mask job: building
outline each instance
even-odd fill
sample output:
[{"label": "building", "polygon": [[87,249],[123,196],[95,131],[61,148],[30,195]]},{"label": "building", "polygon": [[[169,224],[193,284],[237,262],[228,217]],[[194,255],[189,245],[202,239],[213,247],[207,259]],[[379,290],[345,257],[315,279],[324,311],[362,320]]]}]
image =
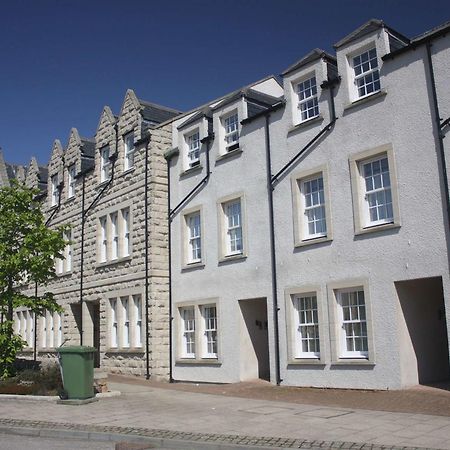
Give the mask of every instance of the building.
[{"label": "building", "polygon": [[[163,154],[170,144],[170,120],[180,113],[175,110],[140,100],[131,89],[126,94],[119,116],[114,116],[109,107],[103,108],[95,136],[91,139],[81,137],[76,129],[72,129],[65,147],[55,140],[47,167],[39,167],[35,159],[31,160],[24,179],[26,185],[38,189],[49,227],[65,224],[71,224],[71,230],[65,237],[68,242],[63,259],[55,262],[57,278],[45,286],[37,286],[38,294],[46,290],[52,291],[65,313],[48,313],[36,320],[32,312],[21,309],[16,310],[16,330],[28,343],[25,353],[28,357],[55,358],[55,348],[61,345],[90,345],[96,347],[95,366],[111,372],[151,376],[157,379],[168,379],[168,272],[167,221],[163,219],[167,212],[167,188],[166,165]],[[24,170],[0,163],[0,175],[5,172],[9,178],[22,178]],[[35,286],[23,286],[29,295],[33,295]]]},{"label": "building", "polygon": [[286,385],[348,388],[393,389],[450,378],[448,328],[450,321],[448,144],[444,138],[449,126],[450,22],[411,40],[378,20],[371,20],[336,43],[334,56],[317,48],[283,72],[281,86],[273,76],[177,117],[172,123],[172,149],[165,154],[169,165],[170,217],[171,379],[205,382],[235,382],[259,377]]}]

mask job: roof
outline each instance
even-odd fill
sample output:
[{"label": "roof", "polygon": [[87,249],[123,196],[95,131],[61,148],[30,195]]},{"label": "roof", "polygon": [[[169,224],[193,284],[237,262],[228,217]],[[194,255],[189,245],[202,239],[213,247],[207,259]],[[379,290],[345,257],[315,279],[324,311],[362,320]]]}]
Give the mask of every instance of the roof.
[{"label": "roof", "polygon": [[251,88],[252,87],[248,87],[234,92],[224,97],[221,101],[211,108],[212,111],[216,110],[237,99],[241,97],[245,97],[248,103],[249,102],[257,103],[264,107],[272,106],[274,104],[280,101],[280,98],[274,97],[270,95],[262,93]]},{"label": "roof", "polygon": [[194,114],[188,119],[176,128],[179,129],[179,130],[186,127],[187,126],[198,121],[199,120],[204,117],[211,119],[212,117],[212,112],[211,108],[207,107],[205,107],[200,110]]},{"label": "roof", "polygon": [[405,42],[405,46],[408,42],[409,44],[409,39],[385,24],[382,20],[376,19],[371,19],[365,23],[361,26],[343,38],[335,44],[334,43],[334,48],[337,49],[343,46],[352,41],[378,30],[378,29],[383,28],[387,29],[393,36],[400,40]]},{"label": "roof", "polygon": [[142,114],[144,120],[158,124],[170,119],[176,116],[181,114],[182,112],[177,110],[149,102],[138,99],[139,103],[143,107]]},{"label": "roof", "polygon": [[87,156],[90,157],[95,157],[95,141],[91,139],[85,138],[80,138],[81,140],[81,147],[82,154]]},{"label": "roof", "polygon": [[336,65],[336,58],[330,54],[323,50],[319,48],[312,49],[312,51],[295,63],[287,68],[286,70],[281,73],[281,76],[285,76],[290,73],[318,59],[324,59],[328,62]]},{"label": "roof", "polygon": [[382,57],[383,60],[394,58],[397,55],[409,50],[416,48],[417,46],[432,40],[440,36],[447,34],[450,30],[450,20],[442,24],[415,37],[410,41],[408,45],[402,48],[396,50]]}]

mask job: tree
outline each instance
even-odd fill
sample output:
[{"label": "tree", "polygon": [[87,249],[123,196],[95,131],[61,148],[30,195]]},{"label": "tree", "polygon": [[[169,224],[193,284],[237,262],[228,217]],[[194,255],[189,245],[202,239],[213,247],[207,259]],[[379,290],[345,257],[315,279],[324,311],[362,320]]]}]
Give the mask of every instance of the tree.
[{"label": "tree", "polygon": [[63,237],[67,226],[61,226],[53,230],[48,228],[45,223],[45,219],[36,196],[39,192],[13,182],[11,187],[0,188],[0,314],[2,318],[0,326],[0,379],[13,375],[13,365],[17,352],[21,350],[25,344],[19,336],[14,335],[13,326],[13,316],[14,308],[21,306],[29,309],[37,315],[44,315],[46,311],[62,311],[51,292],[46,292],[39,296],[25,294],[23,289],[31,283],[45,286],[55,275],[54,258],[63,258],[62,252],[67,243]]}]

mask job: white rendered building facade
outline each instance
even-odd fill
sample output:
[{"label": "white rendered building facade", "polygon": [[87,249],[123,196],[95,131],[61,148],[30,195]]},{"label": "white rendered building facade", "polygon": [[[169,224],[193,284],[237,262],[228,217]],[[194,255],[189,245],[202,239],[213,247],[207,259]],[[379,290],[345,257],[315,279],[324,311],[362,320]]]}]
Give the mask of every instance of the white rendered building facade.
[{"label": "white rendered building facade", "polygon": [[166,154],[170,170],[171,254],[172,376],[175,380],[233,382],[261,377],[286,385],[389,389],[450,378],[448,347],[449,299],[449,244],[448,187],[446,183],[445,140],[450,112],[449,82],[450,41],[448,24],[410,41],[381,22],[373,19],[336,44],[336,57],[317,49],[283,72],[283,86],[272,77],[181,116],[172,123],[173,149]]}]

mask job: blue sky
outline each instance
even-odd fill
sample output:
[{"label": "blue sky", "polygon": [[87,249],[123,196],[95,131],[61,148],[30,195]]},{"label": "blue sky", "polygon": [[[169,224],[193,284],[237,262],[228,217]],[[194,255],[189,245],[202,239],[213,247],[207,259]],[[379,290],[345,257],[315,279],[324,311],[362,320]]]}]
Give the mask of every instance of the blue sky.
[{"label": "blue sky", "polygon": [[382,19],[393,28],[410,38],[450,19],[448,0],[340,0],[336,1],[264,0],[3,0],[0,11],[0,145],[8,162],[27,164],[33,154],[41,164],[47,164],[53,140],[57,138],[66,146],[70,127],[76,127],[82,136],[93,137],[103,105],[109,105],[116,114],[119,110],[127,88],[134,89],[139,98],[183,110],[187,110],[270,74],[277,74],[317,46],[331,52],[334,43],[372,17]]}]

